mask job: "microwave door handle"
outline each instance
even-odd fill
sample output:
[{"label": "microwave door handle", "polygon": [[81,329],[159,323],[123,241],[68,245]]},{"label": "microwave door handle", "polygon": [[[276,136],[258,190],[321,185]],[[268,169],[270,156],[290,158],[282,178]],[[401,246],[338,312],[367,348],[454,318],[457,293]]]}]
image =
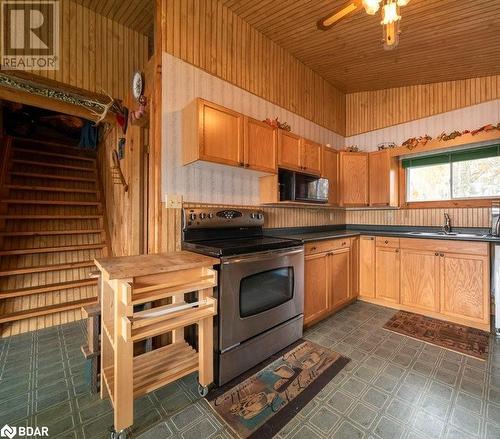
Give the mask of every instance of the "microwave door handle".
[{"label": "microwave door handle", "polygon": [[271,259],[275,259],[276,257],[291,256],[305,252],[303,251],[305,250],[301,247],[292,250],[278,251],[270,251],[262,253],[257,254],[253,254],[246,256],[238,256],[226,258],[222,258],[222,264],[225,265],[233,264],[241,262],[246,262],[263,261]]}]

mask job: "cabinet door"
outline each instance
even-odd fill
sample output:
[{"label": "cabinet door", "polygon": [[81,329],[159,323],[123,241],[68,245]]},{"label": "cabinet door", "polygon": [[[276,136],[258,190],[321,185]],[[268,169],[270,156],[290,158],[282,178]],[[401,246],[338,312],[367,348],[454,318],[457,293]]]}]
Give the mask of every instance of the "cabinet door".
[{"label": "cabinet door", "polygon": [[395,303],[399,303],[400,299],[399,295],[400,289],[400,264],[399,249],[395,248],[376,247],[376,278],[375,282],[376,292],[376,298]]},{"label": "cabinet door", "polygon": [[328,179],[329,183],[329,204],[334,205],[338,205],[339,187],[339,155],[338,151],[328,147],[324,146],[323,149],[322,168],[322,172],[321,176]]},{"label": "cabinet door", "polygon": [[439,271],[439,267],[440,261],[439,252],[401,249],[401,303],[405,305],[426,311],[439,312],[439,292],[440,288]]},{"label": "cabinet door", "polygon": [[351,279],[350,278],[350,249],[348,248],[340,249],[330,253],[329,269],[330,291],[330,302],[329,306],[330,310],[335,309],[351,299],[350,288]]},{"label": "cabinet door", "polygon": [[489,324],[489,258],[486,256],[480,256],[461,254],[445,253],[440,257],[441,281],[441,313],[459,319],[469,320],[483,324]]},{"label": "cabinet door", "polygon": [[310,174],[321,175],[321,169],[322,145],[316,143],[306,139],[302,139],[301,152],[301,167],[303,172]]},{"label": "cabinet door", "polygon": [[398,163],[396,158],[391,158],[388,150],[369,153],[369,201],[371,206],[398,206]]},{"label": "cabinet door", "polygon": [[245,167],[259,171],[273,173],[277,173],[277,136],[276,129],[263,122],[247,117],[246,116],[245,121],[244,156]]},{"label": "cabinet door", "polygon": [[201,159],[214,162],[236,166],[243,166],[243,115],[228,109],[203,101],[202,100],[200,110],[201,138]]},{"label": "cabinet door", "polygon": [[328,313],[329,301],[329,290],[328,269],[329,257],[324,253],[305,256],[305,285],[304,308],[304,326],[318,321]]},{"label": "cabinet door", "polygon": [[294,134],[282,130],[278,130],[278,166],[281,168],[299,171],[301,171],[301,138]]},{"label": "cabinet door", "polygon": [[370,236],[361,236],[360,241],[359,274],[359,293],[360,297],[375,298],[375,238]]},{"label": "cabinet door", "polygon": [[340,152],[340,184],[341,198],[340,196],[341,205],[348,206],[367,206],[369,202],[368,185],[368,153],[360,153]]}]

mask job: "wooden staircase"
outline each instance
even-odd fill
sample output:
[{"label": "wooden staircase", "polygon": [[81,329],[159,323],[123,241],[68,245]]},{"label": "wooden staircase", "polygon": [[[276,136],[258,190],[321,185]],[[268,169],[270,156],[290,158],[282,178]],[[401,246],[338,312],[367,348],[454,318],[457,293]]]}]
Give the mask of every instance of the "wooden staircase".
[{"label": "wooden staircase", "polygon": [[81,306],[96,302],[97,292],[97,280],[88,278],[93,266],[93,259],[107,255],[108,251],[96,162],[96,154],[63,144],[30,139],[3,139],[5,168],[0,195],[0,337],[8,336],[81,319]]}]

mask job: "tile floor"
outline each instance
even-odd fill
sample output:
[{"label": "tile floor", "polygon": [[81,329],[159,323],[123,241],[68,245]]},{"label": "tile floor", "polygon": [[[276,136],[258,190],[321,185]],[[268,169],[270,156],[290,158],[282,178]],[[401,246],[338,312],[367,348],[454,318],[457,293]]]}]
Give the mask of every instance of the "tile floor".
[{"label": "tile floor", "polygon": [[[485,363],[383,330],[382,326],[395,311],[358,302],[307,331],[304,337],[349,356],[352,361],[278,435],[282,438],[379,438],[383,439],[452,438],[500,438],[500,341],[491,340],[490,360]],[[80,322],[0,340],[0,424],[49,426],[50,437],[95,439],[109,437],[108,428],[113,424],[110,403],[88,393],[85,383],[85,363],[79,350],[84,337],[84,325]],[[129,437],[151,438],[230,438],[231,434],[197,395],[196,376],[192,375],[135,401],[135,424]]]}]

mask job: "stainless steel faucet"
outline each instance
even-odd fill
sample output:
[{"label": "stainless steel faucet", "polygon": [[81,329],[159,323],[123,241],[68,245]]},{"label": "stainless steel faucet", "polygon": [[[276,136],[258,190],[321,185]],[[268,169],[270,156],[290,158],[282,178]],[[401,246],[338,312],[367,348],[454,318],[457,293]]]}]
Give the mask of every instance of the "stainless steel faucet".
[{"label": "stainless steel faucet", "polygon": [[448,213],[444,213],[445,223],[443,226],[443,230],[445,234],[447,234],[451,233],[451,219]]}]

